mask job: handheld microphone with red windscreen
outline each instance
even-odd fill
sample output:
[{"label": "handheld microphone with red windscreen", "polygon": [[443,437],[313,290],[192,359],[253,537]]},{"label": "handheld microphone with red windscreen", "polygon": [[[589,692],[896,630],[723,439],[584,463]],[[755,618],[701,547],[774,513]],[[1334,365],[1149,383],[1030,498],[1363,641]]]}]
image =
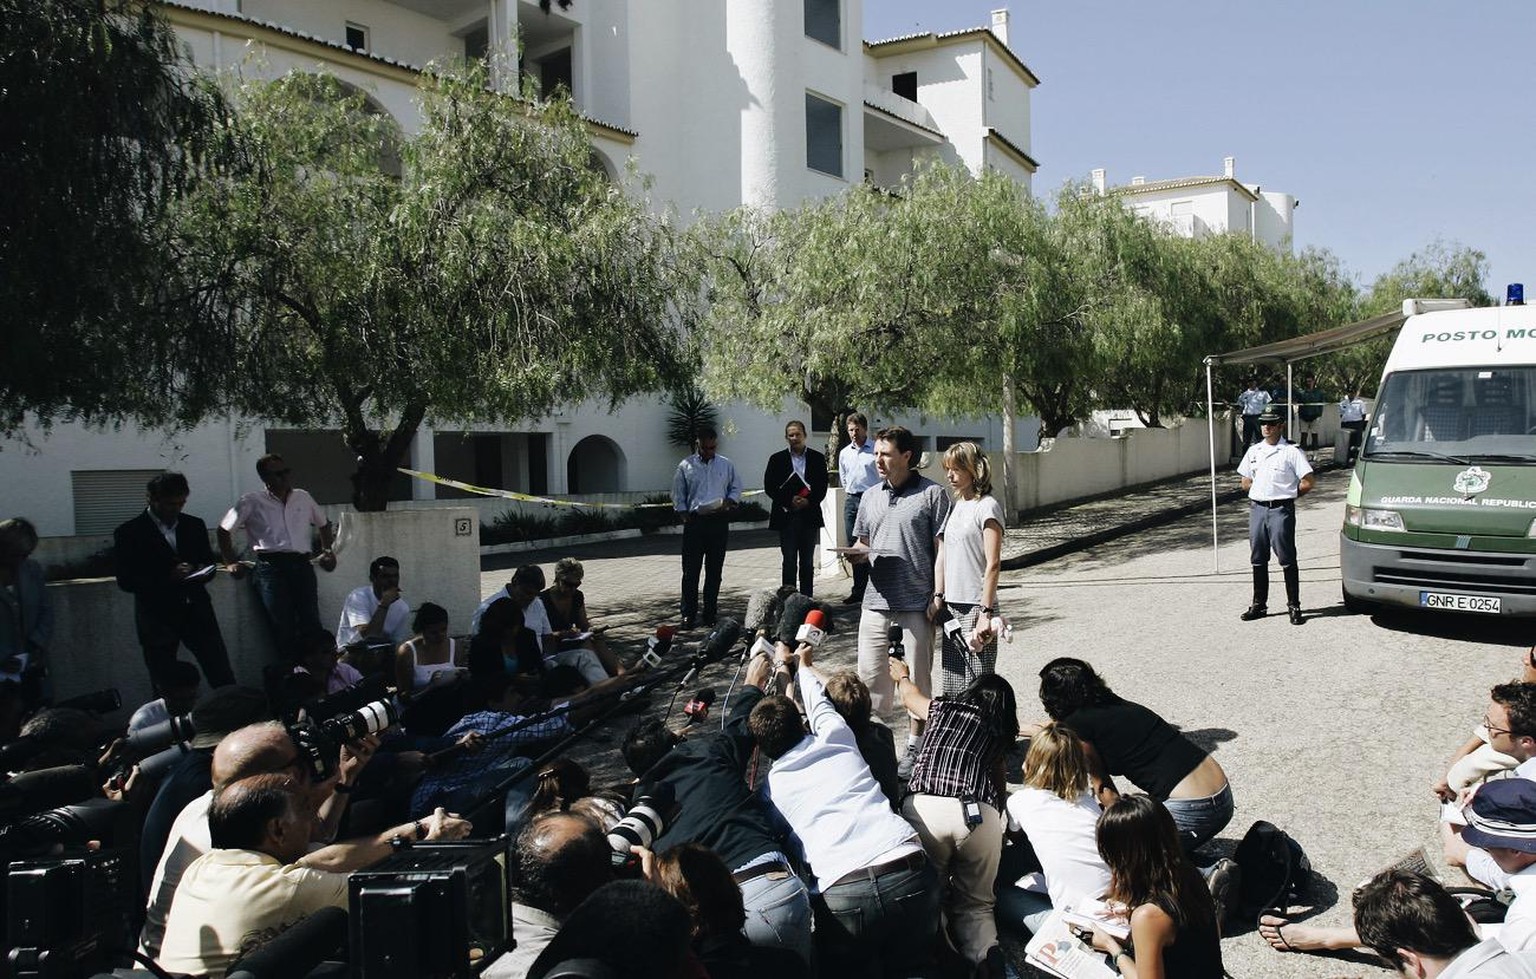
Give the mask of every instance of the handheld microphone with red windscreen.
[{"label": "handheld microphone with red windscreen", "polygon": [[646,652],[642,655],[641,660],[647,665],[653,668],[659,665],[662,657],[670,650],[676,631],[676,627],[669,624],[658,625],[654,635],[647,640]]},{"label": "handheld microphone with red windscreen", "polygon": [[796,643],[805,643],[817,649],[825,638],[826,615],[819,609],[813,607],[807,613],[803,622],[799,627],[795,635]]},{"label": "handheld microphone with red windscreen", "polygon": [[707,720],[709,710],[716,698],[716,691],[712,688],[705,688],[696,692],[691,700],[684,706],[683,713],[688,719],[685,726],[693,726],[702,723]]},{"label": "handheld microphone with red windscreen", "polygon": [[891,625],[888,630],[888,656],[904,660],[905,656],[903,641],[903,629],[898,625]]}]

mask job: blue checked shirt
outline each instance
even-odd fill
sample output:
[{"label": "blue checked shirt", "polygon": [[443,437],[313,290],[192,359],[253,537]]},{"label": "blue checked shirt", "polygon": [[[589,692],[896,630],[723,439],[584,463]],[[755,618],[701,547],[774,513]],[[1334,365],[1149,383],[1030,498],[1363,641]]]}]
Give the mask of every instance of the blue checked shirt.
[{"label": "blue checked shirt", "polygon": [[696,453],[679,462],[671,489],[675,512],[694,512],[703,504],[724,499],[739,502],[742,494],[742,486],[733,464],[727,457],[717,454],[706,464]]},{"label": "blue checked shirt", "polygon": [[[479,752],[459,756],[444,770],[432,772],[423,777],[412,794],[411,813],[417,815],[428,813],[437,802],[457,790],[470,785],[500,770],[510,770],[519,756],[519,749],[528,743],[560,737],[572,732],[567,713],[563,711],[557,715],[529,725],[511,733],[487,740]],[[472,731],[488,734],[520,722],[524,717],[507,712],[487,710],[467,714],[451,727],[444,736],[454,740]]]}]

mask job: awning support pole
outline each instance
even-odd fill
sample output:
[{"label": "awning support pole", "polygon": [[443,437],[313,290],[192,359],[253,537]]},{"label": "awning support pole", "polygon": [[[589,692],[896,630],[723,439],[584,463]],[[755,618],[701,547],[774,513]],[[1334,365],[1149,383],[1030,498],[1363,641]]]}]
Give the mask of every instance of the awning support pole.
[{"label": "awning support pole", "polygon": [[1213,573],[1219,574],[1218,530],[1217,524],[1216,442],[1215,437],[1213,385],[1212,376],[1212,363],[1210,358],[1206,358],[1207,404],[1211,498],[1211,518]]}]

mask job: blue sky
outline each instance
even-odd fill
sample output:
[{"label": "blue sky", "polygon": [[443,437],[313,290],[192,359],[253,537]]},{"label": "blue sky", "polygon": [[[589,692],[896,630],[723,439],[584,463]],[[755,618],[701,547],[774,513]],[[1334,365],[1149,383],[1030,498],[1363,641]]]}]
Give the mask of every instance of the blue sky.
[{"label": "blue sky", "polygon": [[1188,0],[1134,3],[1118,0],[865,0],[865,37],[872,40],[922,30],[942,31],[987,25],[994,6],[1010,8],[1010,46],[1043,81],[1032,94],[1032,153],[1041,163],[1034,191],[1048,197],[1064,182],[1104,166],[1111,184],[1220,172],[1223,156],[1236,156],[1238,179],[1297,196],[1296,245],[1327,247],[1363,285],[1436,237],[1477,247],[1490,258],[1489,291],[1502,297],[1505,282],[1522,281],[1536,293],[1536,8],[1532,0],[1288,0]]}]

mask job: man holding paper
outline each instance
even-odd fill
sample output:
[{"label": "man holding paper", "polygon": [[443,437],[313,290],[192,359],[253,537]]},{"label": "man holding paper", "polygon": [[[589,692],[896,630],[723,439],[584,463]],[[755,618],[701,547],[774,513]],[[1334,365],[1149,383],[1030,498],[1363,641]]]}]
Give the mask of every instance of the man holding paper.
[{"label": "man holding paper", "polygon": [[143,654],[157,692],[170,665],[176,661],[178,647],[183,644],[194,654],[211,688],[235,683],[227,651],[205,584],[215,573],[216,561],[204,521],[182,512],[189,495],[189,484],[183,474],[165,471],[149,480],[147,487],[148,506],[143,512],[118,527],[113,534],[119,588],[134,595],[136,627]]},{"label": "man holding paper", "polygon": [[807,448],[807,432],[803,422],[795,420],[786,424],[785,435],[788,448],[771,455],[766,466],[763,485],[772,500],[770,528],[778,532],[782,559],[782,585],[794,588],[798,576],[799,592],[807,596],[812,596],[815,548],[824,522],[820,507],[829,487],[824,455]]},{"label": "man holding paper", "polygon": [[703,601],[703,621],[705,625],[714,625],[728,537],[728,513],[740,503],[742,491],[740,480],[731,461],[717,453],[718,434],[711,426],[701,426],[696,433],[696,452],[680,462],[675,473],[671,493],[675,511],[683,521],[682,550],[681,624],[684,630],[698,625],[700,571],[704,574]]}]

